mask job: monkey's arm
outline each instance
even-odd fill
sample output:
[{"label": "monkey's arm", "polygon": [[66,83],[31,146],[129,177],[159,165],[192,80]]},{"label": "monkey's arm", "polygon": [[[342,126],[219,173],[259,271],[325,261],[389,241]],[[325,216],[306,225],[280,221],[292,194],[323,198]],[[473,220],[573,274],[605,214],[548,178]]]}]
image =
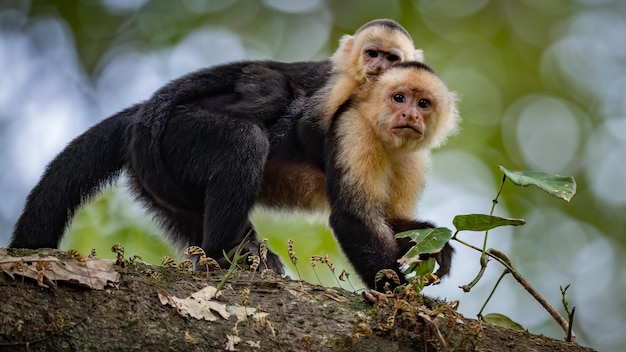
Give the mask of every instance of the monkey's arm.
[{"label": "monkey's arm", "polygon": [[393,232],[383,223],[375,224],[370,224],[357,213],[352,211],[332,206],[330,218],[330,224],[341,248],[360,277],[368,287],[381,289],[384,283],[375,283],[375,276],[381,269],[390,269],[395,271],[403,283],[404,277],[399,268],[398,260],[401,255],[400,249],[393,236]]},{"label": "monkey's arm", "polygon": [[[328,151],[326,158],[326,182],[327,194],[331,209],[329,221],[334,234],[342,249],[356,271],[367,286],[371,288],[376,288],[375,275],[382,269],[395,270],[403,281],[397,262],[402,253],[395,238],[393,229],[386,223],[384,204],[381,200],[385,192],[384,181],[380,175],[386,170],[373,167],[373,158],[380,152],[363,145],[352,146],[357,139],[354,134],[366,130],[343,124],[332,128],[326,144]],[[341,116],[341,121],[355,121],[352,116]]]}]

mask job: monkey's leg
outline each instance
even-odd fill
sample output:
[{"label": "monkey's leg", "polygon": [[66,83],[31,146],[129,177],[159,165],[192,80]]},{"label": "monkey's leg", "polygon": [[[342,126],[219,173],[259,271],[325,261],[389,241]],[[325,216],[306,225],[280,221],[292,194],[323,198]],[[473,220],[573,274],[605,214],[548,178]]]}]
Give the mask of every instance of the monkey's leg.
[{"label": "monkey's leg", "polygon": [[[185,189],[190,190],[189,199],[203,195],[199,205],[202,215],[202,238],[199,244],[205,251],[208,256],[218,259],[223,256],[223,251],[229,252],[243,241],[250,228],[249,214],[258,197],[262,179],[262,173],[269,151],[269,141],[265,130],[253,121],[236,118],[216,112],[197,108],[188,110],[169,123],[162,141],[162,157],[170,172]],[[277,273],[284,272],[277,256],[273,255],[272,268]],[[260,247],[255,234],[246,245],[248,250]],[[190,237],[190,242],[198,239]]]},{"label": "monkey's leg", "polygon": [[[203,237],[203,216],[199,213],[191,213],[180,211],[176,213],[153,204],[153,208],[159,215],[160,223],[171,235],[175,241],[182,240],[187,245],[201,245]],[[257,238],[256,232],[249,222],[245,232],[248,236],[244,243],[237,243],[229,250],[225,248],[228,258],[232,259],[239,246],[242,245],[241,255],[247,254],[261,257],[261,245]],[[267,247],[266,259],[262,259],[257,271],[262,271],[266,269],[271,269],[276,275],[285,276],[284,267],[279,257]],[[222,252],[215,254],[207,255],[212,258],[217,260],[222,268],[227,268],[231,265],[223,256]],[[198,257],[190,259],[196,264]],[[193,238],[185,242],[185,236]],[[196,267],[196,270],[203,270],[205,267]]]},{"label": "monkey's leg", "polygon": [[[134,189],[137,191],[140,197],[151,209],[159,223],[166,231],[170,238],[175,242],[183,246],[195,245],[201,246],[203,238],[203,215],[199,212],[193,212],[181,210],[173,211],[156,202],[152,196],[143,189],[137,186],[137,182],[133,182]],[[260,244],[257,239],[257,234],[249,222],[245,232],[248,236],[247,240],[243,243],[242,254],[247,254],[261,256]],[[266,269],[270,269],[278,275],[285,275],[283,265],[279,258],[275,253],[268,249],[265,261],[262,260],[258,270],[262,271]],[[222,252],[208,256],[216,260],[222,268],[228,268],[231,264],[222,256]],[[239,243],[229,250],[225,248],[228,258],[232,259],[236,251],[240,244]],[[194,263],[199,259],[197,258],[191,258]],[[204,267],[197,267],[201,271]]]}]

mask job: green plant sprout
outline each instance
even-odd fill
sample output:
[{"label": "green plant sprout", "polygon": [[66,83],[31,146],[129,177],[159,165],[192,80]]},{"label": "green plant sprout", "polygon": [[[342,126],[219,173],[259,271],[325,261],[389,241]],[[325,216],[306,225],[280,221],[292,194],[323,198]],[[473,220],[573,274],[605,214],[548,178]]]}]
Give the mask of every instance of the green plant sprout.
[{"label": "green plant sprout", "polygon": [[229,262],[229,267],[227,272],[224,277],[217,286],[216,293],[222,290],[225,286],[228,280],[234,273],[239,263],[247,259],[248,254],[241,254],[245,243],[252,232],[250,229],[237,248],[231,260],[227,253],[223,251],[224,258]]},{"label": "green plant sprout", "polygon": [[[553,196],[569,202],[576,192],[576,184],[574,178],[570,176],[562,176],[533,171],[511,171],[499,165],[503,175],[496,197],[492,201],[492,206],[489,214],[476,214],[458,215],[454,217],[453,222],[456,231],[445,228],[411,230],[397,234],[398,238],[409,237],[416,244],[399,260],[404,272],[410,276],[412,281],[417,280],[416,289],[421,290],[434,270],[434,262],[432,258],[423,262],[419,258],[420,254],[431,254],[438,253],[448,241],[454,240],[470,248],[480,252],[480,270],[474,279],[466,285],[460,286],[467,293],[481,279],[490,258],[504,266],[505,270],[497,281],[478,314],[478,319],[491,323],[512,328],[524,329],[508,318],[498,313],[482,315],[483,310],[493,295],[497,287],[505,275],[510,273],[525,290],[539,302],[542,306],[557,322],[567,335],[566,341],[575,342],[575,336],[571,330],[575,308],[569,309],[565,296],[566,288],[561,290],[563,298],[563,303],[568,314],[568,320],[562,317],[521,275],[513,266],[505,254],[497,250],[487,247],[488,235],[490,230],[502,226],[520,226],[526,224],[524,219],[504,218],[493,215],[505,182],[508,178],[515,185],[525,187],[533,185]],[[485,231],[482,248],[474,246],[458,238],[460,231]]]}]

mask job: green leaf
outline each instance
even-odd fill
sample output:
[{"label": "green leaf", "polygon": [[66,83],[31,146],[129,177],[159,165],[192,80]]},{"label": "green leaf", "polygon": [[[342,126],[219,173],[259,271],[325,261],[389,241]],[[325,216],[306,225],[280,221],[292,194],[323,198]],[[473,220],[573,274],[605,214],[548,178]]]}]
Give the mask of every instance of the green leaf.
[{"label": "green leaf", "polygon": [[[434,257],[431,257],[424,260],[415,261],[410,264],[407,263],[406,267],[401,267],[402,272],[408,275],[409,274],[414,273],[413,277],[424,277],[429,276],[434,272],[436,261]],[[406,263],[402,259],[398,261],[401,265]]]},{"label": "green leaf", "polygon": [[499,165],[499,169],[516,185],[525,187],[533,184],[551,195],[569,202],[576,193],[576,182],[572,176],[562,176],[533,171],[510,171]]},{"label": "green leaf", "polygon": [[482,214],[469,214],[465,215],[458,215],[454,217],[453,224],[458,231],[468,230],[469,231],[487,231],[494,228],[502,226],[518,226],[526,224],[524,219],[505,218]]},{"label": "green leaf", "polygon": [[426,283],[431,276],[434,271],[436,261],[434,257],[431,257],[425,260],[419,261],[410,265],[403,271],[408,282],[413,283],[415,288],[418,293],[422,291]]},{"label": "green leaf", "polygon": [[507,328],[520,331],[525,331],[525,329],[519,324],[515,322],[506,316],[498,313],[491,313],[486,315],[481,318],[486,322],[498,326]]},{"label": "green leaf", "polygon": [[396,238],[403,238],[408,237],[417,244],[411,248],[404,256],[410,258],[417,257],[421,254],[427,253],[431,254],[440,252],[444,246],[452,237],[452,231],[444,227],[433,229],[432,228],[424,229],[411,230],[396,234]]},{"label": "green leaf", "polygon": [[435,268],[435,264],[436,262],[434,257],[431,257],[427,259],[420,262],[413,266],[411,266],[407,272],[415,272],[416,276],[419,277],[430,276],[428,275],[432,274]]}]

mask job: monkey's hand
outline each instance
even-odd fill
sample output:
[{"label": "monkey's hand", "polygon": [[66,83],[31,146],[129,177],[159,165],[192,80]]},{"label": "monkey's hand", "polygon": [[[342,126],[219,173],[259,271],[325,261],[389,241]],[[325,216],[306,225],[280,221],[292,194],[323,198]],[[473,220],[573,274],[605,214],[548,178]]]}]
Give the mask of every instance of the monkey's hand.
[{"label": "monkey's hand", "polygon": [[363,291],[362,295],[366,301],[367,300],[370,304],[375,305],[381,302],[381,301],[385,301],[388,299],[386,295],[385,294],[380,292],[373,289],[368,290],[370,291]]},{"label": "monkey's hand", "polygon": [[[431,254],[420,254],[420,259],[425,260],[431,257],[434,257],[439,267],[437,271],[431,275],[428,284],[438,284],[441,278],[449,274],[451,266],[451,262],[454,250],[450,244],[447,242],[440,252]],[[436,228],[434,224],[427,222],[411,220],[398,219],[394,219],[390,221],[395,232],[397,233],[413,229]],[[415,244],[408,236],[403,238],[396,238],[396,241],[400,249],[400,252],[404,254],[410,250]],[[404,279],[409,279],[412,277],[410,273],[404,275]],[[403,274],[408,267],[400,267],[400,270]]]}]

